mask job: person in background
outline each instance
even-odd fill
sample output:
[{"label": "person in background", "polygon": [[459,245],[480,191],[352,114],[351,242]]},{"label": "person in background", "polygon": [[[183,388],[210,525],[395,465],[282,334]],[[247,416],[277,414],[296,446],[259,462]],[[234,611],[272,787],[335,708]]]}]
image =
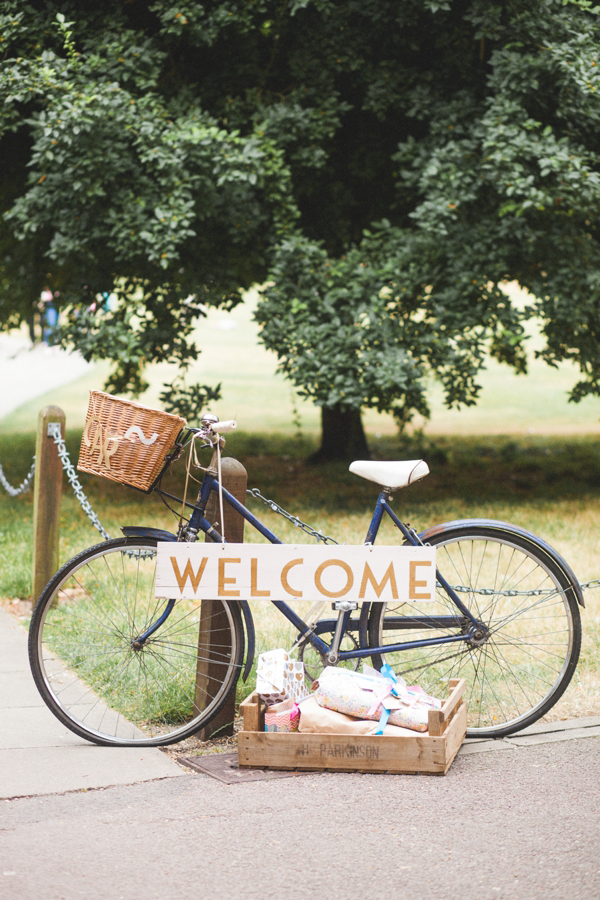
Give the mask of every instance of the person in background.
[{"label": "person in background", "polygon": [[49,343],[49,339],[58,321],[58,312],[54,303],[54,296],[52,292],[48,290],[44,290],[41,294],[42,310],[42,339],[44,343]]}]

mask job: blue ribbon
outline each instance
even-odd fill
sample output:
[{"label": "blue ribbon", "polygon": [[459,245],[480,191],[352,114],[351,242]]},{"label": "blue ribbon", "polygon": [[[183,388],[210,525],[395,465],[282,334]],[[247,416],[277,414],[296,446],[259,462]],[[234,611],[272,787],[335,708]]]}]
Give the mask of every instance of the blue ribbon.
[{"label": "blue ribbon", "polygon": [[[377,730],[375,731],[375,735],[383,735],[383,732],[388,722],[390,715],[390,709],[385,708],[385,704],[379,721]],[[386,663],[381,668],[381,673],[395,684],[397,684],[397,680],[394,672],[390,665]],[[397,687],[392,687],[390,692],[395,696],[398,697]]]},{"label": "blue ribbon", "polygon": [[390,714],[390,710],[384,707],[383,711],[378,724],[377,730],[375,731],[375,735],[383,735],[383,732],[388,722]]}]

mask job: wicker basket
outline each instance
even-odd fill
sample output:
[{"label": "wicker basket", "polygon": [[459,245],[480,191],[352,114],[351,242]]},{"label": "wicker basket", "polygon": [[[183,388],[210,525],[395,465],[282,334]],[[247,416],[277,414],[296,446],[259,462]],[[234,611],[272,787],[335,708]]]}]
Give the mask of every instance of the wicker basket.
[{"label": "wicker basket", "polygon": [[160,472],[168,453],[172,448],[180,431],[187,424],[185,419],[98,391],[91,391],[78,462],[79,470],[148,491]]}]

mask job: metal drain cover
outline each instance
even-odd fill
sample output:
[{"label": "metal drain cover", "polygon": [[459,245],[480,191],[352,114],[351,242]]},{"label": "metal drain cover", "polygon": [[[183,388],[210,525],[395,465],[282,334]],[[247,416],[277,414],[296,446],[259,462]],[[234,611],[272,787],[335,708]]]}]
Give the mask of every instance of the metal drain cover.
[{"label": "metal drain cover", "polygon": [[177,759],[179,763],[196,771],[201,772],[228,784],[266,780],[313,774],[314,772],[290,770],[285,771],[256,768],[239,768],[238,763],[238,753],[236,752],[218,753],[194,757],[181,757]]}]

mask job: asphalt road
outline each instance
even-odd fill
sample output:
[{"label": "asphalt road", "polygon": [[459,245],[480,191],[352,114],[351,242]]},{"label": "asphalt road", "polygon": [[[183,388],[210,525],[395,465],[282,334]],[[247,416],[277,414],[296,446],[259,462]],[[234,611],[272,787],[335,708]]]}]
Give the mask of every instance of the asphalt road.
[{"label": "asphalt road", "polygon": [[7,900],[68,900],[81,897],[116,900],[203,898],[280,898],[330,897],[339,900],[379,900],[406,897],[415,900],[530,900],[590,900],[600,897],[599,799],[600,741],[598,737],[525,747],[505,753],[487,752],[458,757],[446,777],[337,774],[310,775],[228,786],[201,774],[124,787],[0,802],[0,895]]}]

